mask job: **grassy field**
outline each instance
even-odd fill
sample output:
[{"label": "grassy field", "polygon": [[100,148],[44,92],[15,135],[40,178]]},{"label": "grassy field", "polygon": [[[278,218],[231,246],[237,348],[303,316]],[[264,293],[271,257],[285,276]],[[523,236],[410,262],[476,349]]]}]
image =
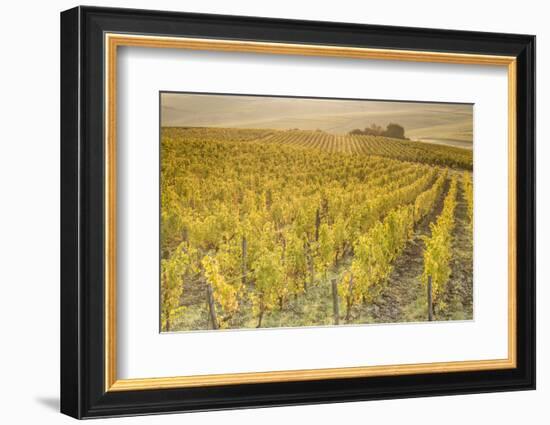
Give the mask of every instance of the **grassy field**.
[{"label": "grassy field", "polygon": [[250,128],[265,128],[281,130],[296,128],[313,131],[318,129],[333,135],[345,134],[357,128],[363,128],[373,123],[385,126],[392,122],[397,122],[407,129],[407,137],[414,139],[434,139],[457,140],[472,143],[473,137],[472,105],[411,102],[375,101],[348,101],[324,99],[303,99],[245,96],[186,95],[165,93],[163,97],[163,127],[202,126],[228,127],[245,129]]},{"label": "grassy field", "polygon": [[426,321],[428,317],[427,284],[431,282],[434,320],[467,320],[473,318],[472,225],[472,151],[450,146],[372,136],[337,135],[322,131],[253,129],[164,127],[161,141],[161,326],[163,331],[309,326]]}]

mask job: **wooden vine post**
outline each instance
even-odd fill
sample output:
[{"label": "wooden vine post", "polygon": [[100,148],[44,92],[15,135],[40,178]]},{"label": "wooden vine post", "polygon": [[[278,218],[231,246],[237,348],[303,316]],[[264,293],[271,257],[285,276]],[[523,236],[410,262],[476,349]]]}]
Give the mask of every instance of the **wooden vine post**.
[{"label": "wooden vine post", "polygon": [[332,287],[333,306],[334,322],[335,325],[339,325],[339,315],[340,317],[339,309],[338,288],[337,284],[337,280],[333,278],[331,281]]},{"label": "wooden vine post", "polygon": [[432,288],[432,277],[428,276],[427,294],[428,300],[428,319],[429,321],[433,321],[433,309]]},{"label": "wooden vine post", "polygon": [[207,283],[206,288],[207,286],[207,300],[209,308],[210,316],[212,327],[213,330],[219,329],[219,325],[217,319],[213,294],[211,285]]},{"label": "wooden vine post", "polygon": [[243,236],[242,239],[242,244],[241,248],[242,254],[242,281],[243,285],[246,285],[247,267],[247,247],[248,245],[247,240],[245,236]]}]

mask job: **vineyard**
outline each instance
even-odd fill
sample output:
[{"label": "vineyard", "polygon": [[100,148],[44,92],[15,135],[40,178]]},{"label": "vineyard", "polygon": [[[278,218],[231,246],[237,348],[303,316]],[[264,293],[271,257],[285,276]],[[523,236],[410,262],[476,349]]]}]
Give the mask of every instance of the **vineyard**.
[{"label": "vineyard", "polygon": [[352,135],[334,135],[320,131],[204,128],[162,128],[161,141],[161,326],[163,331],[333,325],[338,324],[428,321],[428,309],[435,320],[472,319],[472,231],[473,209],[472,150],[376,136]]}]

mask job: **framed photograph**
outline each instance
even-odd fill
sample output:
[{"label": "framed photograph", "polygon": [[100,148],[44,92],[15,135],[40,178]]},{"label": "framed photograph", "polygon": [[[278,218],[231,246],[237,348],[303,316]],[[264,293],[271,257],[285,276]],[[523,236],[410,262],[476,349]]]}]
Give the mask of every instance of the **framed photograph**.
[{"label": "framed photograph", "polygon": [[80,418],[535,389],[535,36],[119,9],[79,7],[61,13],[61,258],[61,412]]}]

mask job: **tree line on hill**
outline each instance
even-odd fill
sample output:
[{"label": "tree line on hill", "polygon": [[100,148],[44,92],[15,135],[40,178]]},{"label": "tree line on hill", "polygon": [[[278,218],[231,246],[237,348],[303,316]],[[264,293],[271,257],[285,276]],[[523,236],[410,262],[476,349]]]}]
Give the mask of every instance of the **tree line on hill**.
[{"label": "tree line on hill", "polygon": [[367,127],[363,129],[354,129],[347,134],[352,135],[363,135],[380,136],[401,139],[407,139],[405,136],[405,131],[404,127],[396,123],[389,123],[385,129],[378,125],[373,123],[370,127]]}]

